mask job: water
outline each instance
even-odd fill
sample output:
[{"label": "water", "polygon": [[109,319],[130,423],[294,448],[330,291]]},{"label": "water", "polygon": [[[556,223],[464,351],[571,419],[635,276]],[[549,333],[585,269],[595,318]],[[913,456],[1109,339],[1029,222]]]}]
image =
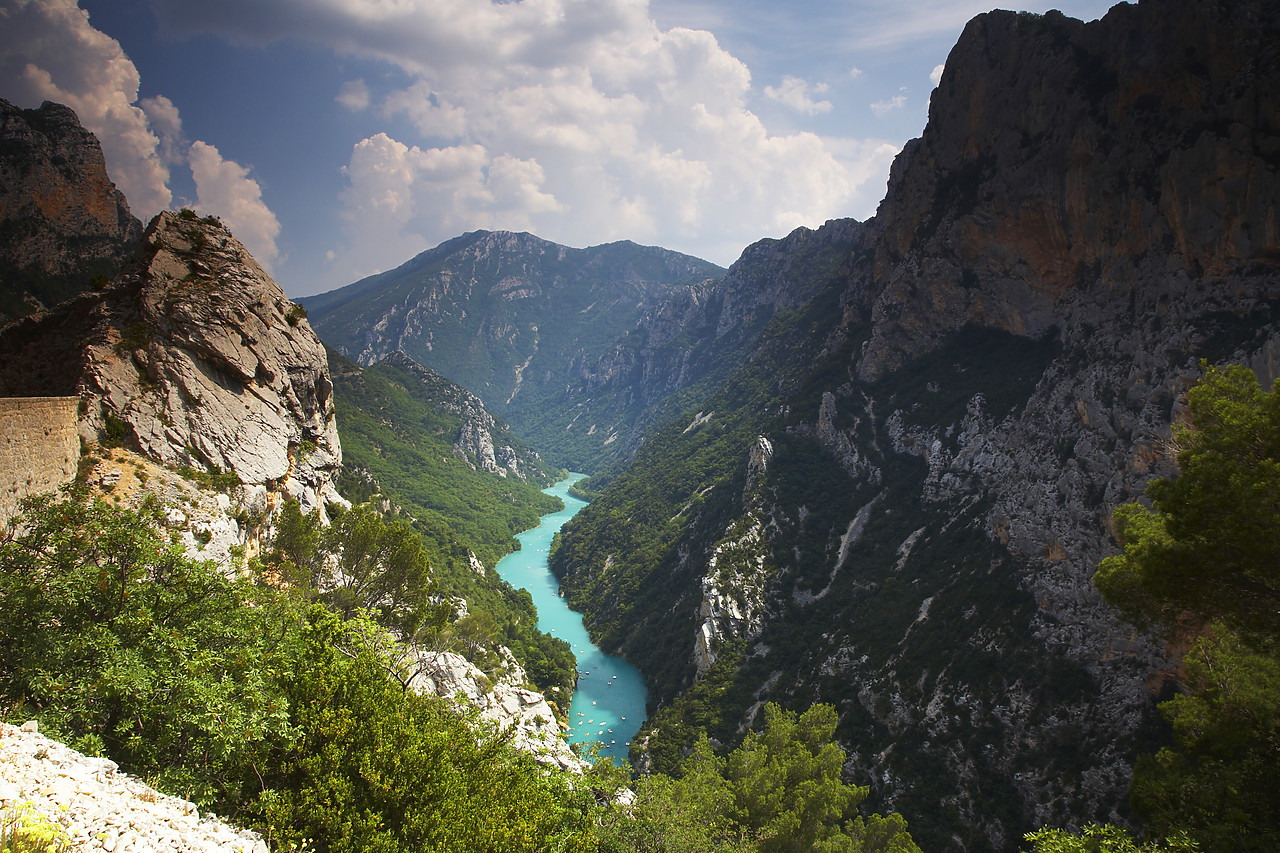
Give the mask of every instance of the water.
[{"label": "water", "polygon": [[647,692],[640,672],[621,658],[605,654],[592,643],[583,625],[581,615],[571,610],[559,593],[559,584],[547,565],[553,535],[587,503],[568,494],[569,486],[586,475],[572,474],[544,492],[564,500],[565,510],[542,516],[540,526],[517,535],[522,549],[504,557],[496,566],[499,576],[514,586],[529,590],[538,611],[538,628],[569,643],[577,659],[580,676],[570,709],[568,739],[570,743],[601,743],[600,755],[626,760],[630,742],[644,720]]}]

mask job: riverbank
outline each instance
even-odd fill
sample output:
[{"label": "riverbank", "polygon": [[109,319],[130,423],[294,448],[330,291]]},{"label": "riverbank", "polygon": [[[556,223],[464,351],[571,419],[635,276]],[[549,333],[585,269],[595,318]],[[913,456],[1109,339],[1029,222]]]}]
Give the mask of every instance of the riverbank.
[{"label": "riverbank", "polygon": [[496,567],[499,576],[513,585],[529,590],[538,611],[538,628],[569,643],[578,661],[579,677],[569,712],[569,729],[566,733],[569,743],[600,744],[600,755],[626,761],[631,740],[645,719],[647,692],[642,675],[622,658],[605,654],[591,641],[580,614],[570,609],[559,593],[559,583],[547,566],[552,537],[588,503],[571,495],[570,487],[586,475],[572,474],[543,492],[561,499],[566,506],[563,510],[543,516],[538,527],[517,535],[522,548],[503,558]]}]

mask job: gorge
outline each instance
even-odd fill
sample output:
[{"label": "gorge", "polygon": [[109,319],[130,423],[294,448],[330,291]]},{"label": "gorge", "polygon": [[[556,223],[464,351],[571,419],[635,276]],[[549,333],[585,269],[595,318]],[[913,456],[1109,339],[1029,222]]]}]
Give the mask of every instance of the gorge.
[{"label": "gorge", "polygon": [[[1171,740],[1156,703],[1186,691],[1186,636],[1169,641],[1109,607],[1092,583],[1097,564],[1120,549],[1114,512],[1178,470],[1174,429],[1189,422],[1187,394],[1209,365],[1242,364],[1268,389],[1280,371],[1280,3],[1147,0],[1086,24],[1061,15],[993,12],[972,19],[947,60],[922,134],[899,154],[877,215],[863,222],[843,218],[750,245],[727,270],[689,256],[626,242],[575,250],[523,233],[473,230],[386,272],[293,305],[216,218],[166,211],[140,237],[119,212],[112,251],[127,259],[109,282],[0,330],[0,392],[79,398],[78,430],[96,454],[87,485],[124,503],[171,477],[229,489],[169,518],[174,541],[214,543],[223,562],[259,557],[283,578],[321,577],[310,595],[339,611],[356,575],[331,571],[346,549],[287,552],[282,542],[324,538],[298,519],[359,520],[368,506],[394,534],[413,530],[425,565],[412,608],[390,591],[363,603],[430,653],[465,656],[473,694],[500,684],[570,728],[621,670],[594,667],[569,704],[582,640],[540,621],[562,600],[580,614],[594,644],[637,668],[648,708],[617,715],[644,727],[615,745],[639,773],[677,776],[704,742],[723,757],[783,710],[831,706],[843,782],[869,789],[863,812],[902,815],[920,846],[931,851],[1016,851],[1038,826],[1137,825],[1127,795],[1137,759]],[[529,595],[516,580],[517,540],[544,556],[526,530],[556,510],[551,494],[571,505],[547,561],[553,576]],[[573,488],[591,499],[579,512],[566,490],[568,470],[588,472]],[[41,297],[25,289],[6,304],[34,307]]]}]

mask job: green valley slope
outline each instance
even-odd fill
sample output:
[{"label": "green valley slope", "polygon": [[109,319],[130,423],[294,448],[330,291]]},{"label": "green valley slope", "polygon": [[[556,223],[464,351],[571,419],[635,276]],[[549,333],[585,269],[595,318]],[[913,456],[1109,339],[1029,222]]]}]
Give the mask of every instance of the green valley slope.
[{"label": "green valley slope", "polygon": [[361,364],[371,364],[398,350],[477,394],[491,411],[512,423],[551,461],[584,471],[609,454],[628,412],[617,412],[611,422],[588,422],[570,415],[543,424],[547,411],[567,411],[565,389],[596,374],[598,358],[650,311],[676,293],[698,290],[724,273],[715,265],[673,252],[624,242],[576,250],[527,235],[504,232],[471,232],[416,257],[396,269],[303,301],[315,330],[330,346]]}]

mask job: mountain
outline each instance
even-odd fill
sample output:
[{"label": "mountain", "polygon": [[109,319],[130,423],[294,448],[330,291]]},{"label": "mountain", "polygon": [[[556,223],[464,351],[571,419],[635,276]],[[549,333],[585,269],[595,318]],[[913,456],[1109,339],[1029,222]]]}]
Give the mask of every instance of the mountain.
[{"label": "mountain", "polygon": [[329,349],[328,355],[344,449],[344,474],[339,482],[344,496],[359,502],[379,494],[393,501],[403,513],[413,517],[418,528],[446,530],[489,567],[518,546],[512,533],[537,526],[539,516],[560,509],[559,501],[539,491],[556,480],[559,473],[513,435],[506,424],[494,418],[472,394],[398,352],[369,367],[361,367]]},{"label": "mountain", "polygon": [[592,377],[596,360],[644,316],[675,293],[694,293],[724,272],[715,265],[670,251],[623,242],[575,250],[525,234],[477,231],[446,242],[393,270],[303,301],[314,327],[327,343],[347,357],[367,366],[398,350],[478,395],[489,409],[512,424],[548,458],[563,466],[582,468],[607,455],[625,421],[587,422],[573,406],[571,388]]},{"label": "mountain", "polygon": [[111,276],[142,237],[142,225],[130,212],[124,196],[110,181],[98,140],[81,126],[72,109],[47,101],[37,110],[24,110],[0,99],[0,324],[48,307],[90,288],[95,276]]},{"label": "mountain", "polygon": [[1125,793],[1134,756],[1164,737],[1153,704],[1177,682],[1179,655],[1110,612],[1090,583],[1099,559],[1117,550],[1110,516],[1117,505],[1139,497],[1150,478],[1174,473],[1169,426],[1185,416],[1185,391],[1200,376],[1200,361],[1248,363],[1267,387],[1280,373],[1280,215],[1280,3],[1155,2],[1117,6],[1099,22],[995,11],[972,20],[949,57],[923,134],[894,163],[885,200],[872,220],[855,226],[836,275],[812,281],[809,301],[774,316],[724,383],[645,438],[633,460],[565,531],[552,566],[603,647],[623,653],[645,672],[657,710],[633,756],[641,766],[670,770],[700,727],[731,743],[768,700],[797,708],[820,700],[837,706],[850,776],[873,789],[872,807],[902,811],[925,850],[1013,850],[1033,827],[1126,819]]}]

